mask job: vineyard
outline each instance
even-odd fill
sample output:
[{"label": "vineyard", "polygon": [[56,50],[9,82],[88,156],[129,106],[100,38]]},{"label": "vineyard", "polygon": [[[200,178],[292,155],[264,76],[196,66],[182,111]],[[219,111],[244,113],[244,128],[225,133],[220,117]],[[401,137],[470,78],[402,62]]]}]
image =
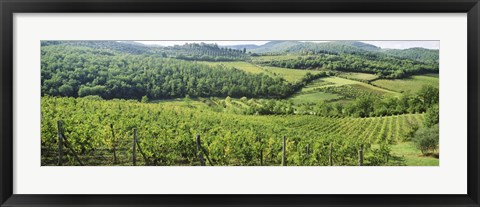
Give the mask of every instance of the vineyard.
[{"label": "vineyard", "polygon": [[197,166],[353,166],[357,165],[376,166],[439,166],[439,80],[438,49],[425,48],[388,50],[363,42],[355,41],[339,41],[319,42],[278,40],[244,45],[233,41],[215,41],[211,43],[196,41],[170,45],[160,41],[153,46],[133,41],[41,41],[41,166],[79,165],[99,166]]},{"label": "vineyard", "polygon": [[181,166],[201,165],[199,154],[205,155],[207,165],[222,166],[275,166],[282,165],[283,149],[283,142],[285,138],[285,152],[284,165],[299,166],[325,166],[329,165],[344,166],[358,165],[359,150],[362,150],[363,165],[405,165],[404,160],[391,154],[391,147],[410,138],[418,127],[422,126],[425,118],[423,114],[408,114],[392,116],[361,118],[337,118],[308,115],[242,115],[213,110],[209,107],[199,104],[141,103],[135,100],[94,100],[86,98],[62,98],[43,96],[41,105],[42,113],[41,129],[42,145],[42,165],[58,165],[59,133],[66,140],[63,158],[60,162],[64,165],[132,165],[133,156],[136,152],[136,165]]}]

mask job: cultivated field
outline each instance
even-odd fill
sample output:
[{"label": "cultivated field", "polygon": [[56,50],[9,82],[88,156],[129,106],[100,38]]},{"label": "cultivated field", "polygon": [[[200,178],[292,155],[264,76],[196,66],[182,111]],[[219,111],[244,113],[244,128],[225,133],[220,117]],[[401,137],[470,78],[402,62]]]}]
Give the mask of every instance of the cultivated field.
[{"label": "cultivated field", "polygon": [[431,75],[418,75],[403,79],[385,80],[387,79],[373,81],[372,84],[373,85],[390,90],[403,93],[408,93],[406,92],[414,93],[419,91],[423,86],[427,85],[434,86],[438,87],[439,83],[439,78]]},{"label": "cultivated field", "polygon": [[[138,155],[138,164],[163,165],[199,165],[196,154],[195,135],[201,135],[202,145],[208,152],[209,159],[216,165],[261,165],[279,165],[281,161],[282,136],[287,138],[287,148],[286,152],[288,165],[329,165],[329,146],[333,144],[333,165],[357,165],[357,147],[363,146],[366,165],[405,165],[409,164],[422,165],[432,165],[432,158],[421,159],[418,151],[408,143],[395,147],[407,139],[413,127],[421,126],[424,119],[423,114],[412,114],[382,117],[358,118],[331,118],[311,115],[307,116],[290,115],[286,116],[257,116],[239,115],[224,111],[218,112],[201,100],[188,103],[177,101],[167,101],[156,103],[142,103],[118,100],[109,101],[82,99],[42,97],[42,104],[42,153],[56,153],[57,121],[61,120],[65,135],[71,148],[78,152],[96,151],[101,154],[94,157],[83,155],[81,159],[90,165],[113,165],[114,151],[118,154],[116,165],[129,165],[133,164],[127,158],[132,151],[133,129],[137,129],[137,140],[142,151]],[[382,155],[380,152],[390,145],[400,154]],[[57,160],[46,155],[42,160],[42,165],[55,165]],[[67,162],[73,165],[78,165],[73,158]],[[408,150],[407,156],[400,153]]]}]

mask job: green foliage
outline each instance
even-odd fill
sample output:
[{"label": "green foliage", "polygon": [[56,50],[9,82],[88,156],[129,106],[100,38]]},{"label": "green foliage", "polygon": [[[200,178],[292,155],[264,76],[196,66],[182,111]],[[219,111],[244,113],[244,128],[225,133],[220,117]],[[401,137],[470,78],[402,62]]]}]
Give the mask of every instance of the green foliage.
[{"label": "green foliage", "polygon": [[[439,101],[438,96],[438,89],[427,87],[423,90],[415,94],[411,95],[406,94],[399,97],[382,95],[382,93],[364,89],[358,85],[343,85],[339,86],[329,86],[316,88],[291,99],[300,105],[296,108],[300,113],[305,114],[315,111],[315,114],[322,116],[339,116],[344,117],[348,116],[361,117],[384,116],[395,115],[409,113],[424,113],[431,107],[438,105]],[[330,110],[327,108],[338,108],[334,105],[338,105],[337,100],[352,100],[342,105],[343,110]],[[318,106],[317,102],[307,100],[310,96],[316,98],[317,101],[322,100],[328,101]],[[432,117],[436,114],[438,122],[438,110],[429,112]],[[305,100],[297,100],[302,97]]]},{"label": "green foliage", "polygon": [[434,105],[439,103],[439,91],[438,87],[436,87],[429,85],[424,85],[418,93],[419,98],[423,101],[423,107],[425,108],[429,108],[433,106]]},{"label": "green foliage", "polygon": [[79,96],[98,95],[106,99],[119,98],[140,100],[141,96],[146,95],[152,99],[162,99],[182,97],[188,94],[194,97],[226,96],[237,97],[285,97],[293,93],[296,88],[278,78],[273,78],[264,74],[250,74],[234,68],[226,68],[222,66],[211,67],[203,64],[166,58],[153,54],[134,55],[125,53],[115,53],[109,50],[93,49],[86,47],[66,45],[56,45],[42,46],[41,66],[42,86],[42,94],[56,96]]},{"label": "green foliage", "polygon": [[151,55],[155,54],[161,57],[170,57],[179,59],[192,60],[217,61],[232,61],[245,60],[247,57],[242,50],[226,48],[221,48],[215,44],[195,43],[182,45],[178,45],[167,47],[163,47],[151,45],[146,45],[139,43],[128,41],[50,41],[42,41],[42,46],[63,46],[86,47],[98,50],[103,50],[108,51],[109,54],[120,53],[124,53],[136,55],[145,54]]},{"label": "green foliage", "polygon": [[285,54],[314,55],[324,54],[339,55],[354,55],[361,56],[364,58],[371,59],[389,57],[389,58],[406,59],[428,63],[438,63],[439,57],[439,50],[435,50],[422,48],[396,49],[382,49],[373,45],[357,41],[334,41],[318,43],[311,42],[291,41],[271,41],[263,45],[250,49],[250,51],[258,53],[271,55],[273,54],[278,55]]},{"label": "green foliage", "polygon": [[62,95],[63,96],[75,96],[73,87],[67,84],[64,84],[58,88],[58,93]]},{"label": "green foliage", "polygon": [[381,56],[373,58],[367,58],[361,55],[341,54],[320,54],[312,56],[300,56],[296,59],[278,60],[274,60],[258,62],[258,64],[268,65],[278,67],[297,69],[305,69],[312,70],[321,69],[342,71],[351,72],[359,72],[375,74],[382,78],[403,78],[415,74],[433,73],[438,71],[438,63],[426,63],[408,59],[400,59],[393,57]]},{"label": "green foliage", "polygon": [[92,95],[99,96],[105,96],[107,89],[105,86],[98,85],[94,86],[88,86],[82,85],[78,91],[78,95],[79,97],[83,97]]},{"label": "green foliage", "polygon": [[184,100],[184,101],[187,105],[188,106],[192,105],[191,104],[191,100],[190,95],[186,94]]},{"label": "green foliage", "polygon": [[[56,163],[48,153],[56,150],[56,121],[61,120],[64,124],[64,132],[73,150],[86,160],[87,165],[110,165],[96,160],[103,158],[102,150],[110,153],[114,148],[130,161],[133,128],[138,129],[138,139],[144,165],[198,165],[198,160],[194,135],[200,135],[207,154],[216,165],[277,165],[281,162],[281,137],[287,136],[287,164],[292,165],[327,165],[329,144],[334,146],[334,165],[357,165],[357,149],[363,145],[366,165],[390,165],[392,143],[412,139],[425,154],[436,150],[438,146],[439,94],[437,77],[427,77],[435,80],[428,84],[414,76],[410,79],[372,81],[378,78],[399,78],[419,73],[438,72],[438,63],[429,51],[415,51],[388,55],[378,48],[364,43],[348,41],[319,44],[290,41],[269,42],[265,47],[276,51],[267,56],[252,54],[242,47],[236,49],[219,47],[214,44],[190,44],[168,47],[147,46],[131,42],[99,41],[42,41],[41,53],[42,99],[42,165],[51,165]],[[391,81],[388,90],[369,85],[382,81]],[[67,166],[76,164],[71,155],[67,154]],[[337,74],[364,82],[360,82],[332,76]],[[410,86],[415,89],[408,94],[404,90]],[[120,161],[119,165],[128,165],[129,161]],[[155,104],[145,104],[154,99]],[[284,100],[294,94],[293,99]],[[337,72],[332,70],[353,72]]]},{"label": "green foliage", "polygon": [[392,158],[391,153],[391,148],[386,144],[381,144],[379,148],[376,148],[372,149],[372,152],[365,155],[365,159],[368,163],[368,165],[373,166],[379,166],[388,164],[389,160]]},{"label": "green foliage", "polygon": [[[287,136],[287,164],[296,166],[309,165],[328,165],[328,149],[331,142],[334,147],[334,165],[357,165],[357,149],[362,143],[366,156],[365,165],[386,165],[386,159],[376,159],[368,157],[385,157],[389,150],[375,150],[371,146],[377,143],[393,143],[394,136],[379,136],[383,134],[402,134],[405,129],[400,121],[396,122],[400,127],[386,127],[385,121],[389,117],[365,118],[333,118],[314,116],[286,115],[276,116],[247,116],[215,111],[196,105],[189,107],[167,104],[145,104],[137,101],[117,100],[92,100],[85,98],[60,98],[44,96],[41,103],[43,118],[41,123],[42,149],[42,165],[55,165],[57,154],[53,153],[51,158],[46,152],[57,150],[57,136],[56,121],[62,120],[64,128],[64,133],[73,149],[87,165],[112,165],[112,148],[116,145],[117,152],[122,156],[120,165],[131,165],[131,160],[133,133],[132,129],[137,127],[139,144],[149,163],[145,162],[137,151],[140,165],[199,165],[196,154],[195,135],[201,135],[203,145],[212,161],[217,165],[260,165],[260,150],[262,155],[263,165],[281,165],[281,136]],[[261,104],[276,110],[288,110],[288,103],[280,104],[266,100]],[[397,120],[415,119],[424,115],[398,115]],[[71,154],[67,154],[66,165],[77,165]],[[110,124],[112,124],[116,138],[113,139]],[[105,154],[99,154],[101,149],[110,150]],[[230,104],[238,104],[236,99],[230,99]],[[389,137],[391,141],[381,137]],[[107,160],[101,156],[108,156]]]},{"label": "green foliage", "polygon": [[439,123],[439,106],[440,105],[436,104],[427,109],[425,117],[425,126],[428,127],[432,127],[437,124]]},{"label": "green foliage", "polygon": [[425,62],[438,62],[439,60],[439,51],[437,50],[431,50],[423,48],[410,48],[408,49],[401,50],[397,49],[390,49],[385,51],[385,54],[387,54],[398,57],[402,58],[406,58]]},{"label": "green foliage", "polygon": [[358,81],[366,83],[368,83],[374,80],[378,79],[378,76],[373,74],[363,73],[345,72],[347,73],[340,73],[336,76],[344,78]]},{"label": "green foliage", "polygon": [[244,51],[244,50],[228,48],[220,47],[216,44],[196,43],[188,43],[184,45],[177,45],[170,47],[163,48],[163,50],[171,56],[178,59],[190,60],[211,61],[231,61],[246,60],[247,56]]},{"label": "green foliage", "polygon": [[352,85],[345,85],[333,87],[324,87],[315,89],[314,91],[324,92],[327,93],[338,94],[346,98],[354,98],[368,96],[374,96],[379,98],[383,98],[383,93],[379,91],[370,90],[366,89],[360,85],[350,84]]},{"label": "green foliage", "polygon": [[439,128],[438,124],[436,125],[431,126],[433,127],[427,127],[419,129],[415,134],[415,135],[412,140],[415,144],[417,148],[421,150],[422,154],[426,155],[426,154],[435,152],[437,150],[439,143]]},{"label": "green foliage", "polygon": [[418,75],[412,76],[408,78],[390,80],[388,79],[383,79],[377,80],[370,82],[371,84],[375,86],[393,91],[404,93],[416,93],[420,91],[425,85],[429,85],[434,87],[438,87],[439,85],[439,78],[437,77],[432,77],[430,73],[426,75]]},{"label": "green foliage", "polygon": [[355,100],[354,104],[353,106],[357,109],[355,113],[360,117],[366,117],[371,115],[374,111],[374,101],[372,97],[370,96],[364,96]]}]

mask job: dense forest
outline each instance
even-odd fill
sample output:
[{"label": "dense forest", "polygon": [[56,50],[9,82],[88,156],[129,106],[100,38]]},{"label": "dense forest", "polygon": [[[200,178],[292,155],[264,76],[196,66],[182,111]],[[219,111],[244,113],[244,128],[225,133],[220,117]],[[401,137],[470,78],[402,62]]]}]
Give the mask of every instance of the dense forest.
[{"label": "dense forest", "polygon": [[203,64],[168,58],[154,54],[135,55],[118,53],[109,50],[93,49],[87,47],[66,45],[42,46],[42,93],[54,96],[66,96],[81,97],[91,95],[97,95],[107,99],[117,98],[132,99],[139,99],[143,96],[147,96],[152,99],[164,99],[189,96],[194,97],[226,96],[237,97],[245,96],[250,97],[279,98],[288,96],[294,92],[295,87],[279,78],[273,78],[264,74],[249,74],[234,68],[211,67]]}]

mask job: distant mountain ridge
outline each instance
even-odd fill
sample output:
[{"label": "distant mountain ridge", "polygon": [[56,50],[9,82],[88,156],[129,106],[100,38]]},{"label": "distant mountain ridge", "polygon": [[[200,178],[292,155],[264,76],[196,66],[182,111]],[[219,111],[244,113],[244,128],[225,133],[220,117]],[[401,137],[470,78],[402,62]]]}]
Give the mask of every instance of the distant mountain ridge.
[{"label": "distant mountain ridge", "polygon": [[[289,41],[274,40],[261,45],[248,44],[242,45],[220,46],[214,44],[198,43],[173,46],[166,47],[157,45],[148,45],[132,41],[42,41],[42,46],[50,45],[63,44],[88,47],[99,49],[107,49],[120,52],[126,52],[132,54],[155,54],[164,53],[177,56],[180,54],[185,54],[188,56],[192,50],[198,50],[198,47],[192,48],[192,45],[198,45],[204,47],[204,52],[207,54],[221,53],[221,55],[231,56],[240,53],[244,48],[248,52],[262,54],[269,54],[296,53],[301,55],[324,54],[352,54],[367,57],[383,57],[387,56],[424,62],[439,62],[439,50],[428,49],[424,48],[394,49],[383,49],[374,45],[357,41],[341,41],[319,42]],[[233,59],[229,57],[224,60]],[[232,50],[223,50],[225,49],[234,49]]]},{"label": "distant mountain ridge", "polygon": [[320,53],[345,54],[361,54],[377,56],[384,56],[384,55],[410,59],[426,62],[438,62],[439,56],[439,50],[422,48],[396,49],[383,49],[374,45],[358,41],[341,41],[319,42],[289,41],[281,41],[277,40],[275,41],[271,41],[262,45],[245,45],[223,46],[228,48],[241,49],[246,48],[248,52],[257,53],[311,53],[315,54]]}]

